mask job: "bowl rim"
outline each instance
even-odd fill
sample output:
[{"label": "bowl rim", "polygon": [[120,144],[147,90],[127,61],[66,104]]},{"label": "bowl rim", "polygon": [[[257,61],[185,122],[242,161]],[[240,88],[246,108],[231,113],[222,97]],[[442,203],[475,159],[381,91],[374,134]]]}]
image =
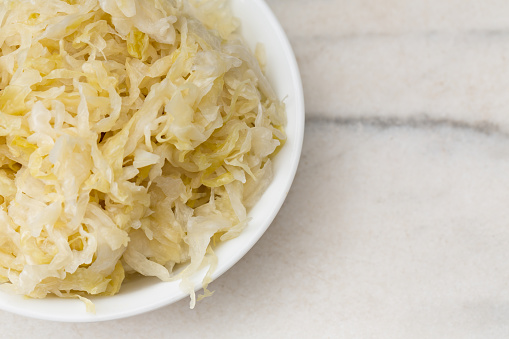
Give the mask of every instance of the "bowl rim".
[{"label": "bowl rim", "polygon": [[[273,12],[264,0],[230,0],[231,3],[247,3],[251,6],[257,7],[263,14],[269,25],[272,33],[280,45],[285,60],[288,64],[291,87],[293,91],[295,110],[294,108],[292,119],[295,123],[294,134],[290,163],[284,179],[279,186],[280,192],[276,199],[272,203],[272,207],[257,227],[251,230],[248,240],[244,242],[244,246],[233,255],[225,259],[212,274],[212,281],[217,279],[239,261],[259,240],[274,220],[285,200],[289,192],[297,171],[303,145],[305,118],[305,108],[302,82],[296,58],[290,43],[282,27]],[[189,295],[182,291],[173,295],[163,296],[156,301],[133,308],[118,310],[104,314],[88,314],[83,310],[82,314],[75,314],[71,312],[67,314],[56,314],[49,311],[43,312],[8,302],[14,298],[23,298],[23,296],[6,296],[4,292],[0,292],[0,309],[23,316],[37,319],[61,322],[99,322],[120,319],[130,317],[158,309],[176,302]],[[195,292],[202,289],[202,279],[207,269],[203,269],[192,277]],[[179,282],[162,282],[158,280],[158,284],[177,285]],[[149,277],[142,278],[148,283],[157,278]],[[103,298],[114,298],[116,296]]]}]

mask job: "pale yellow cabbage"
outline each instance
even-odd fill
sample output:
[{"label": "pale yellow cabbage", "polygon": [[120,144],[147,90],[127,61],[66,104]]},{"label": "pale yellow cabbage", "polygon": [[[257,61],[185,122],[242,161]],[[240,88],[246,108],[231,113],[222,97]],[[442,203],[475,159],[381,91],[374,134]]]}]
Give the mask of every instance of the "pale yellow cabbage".
[{"label": "pale yellow cabbage", "polygon": [[[48,295],[83,298],[89,295],[112,295],[118,292],[126,274],[138,273],[164,280],[182,279],[194,302],[194,293],[185,282],[204,262],[214,265],[212,242],[229,239],[239,234],[247,223],[246,211],[258,198],[271,179],[271,157],[284,140],[285,111],[262,72],[259,63],[236,33],[238,23],[222,0],[2,0],[0,6],[0,277],[4,289],[36,298]],[[184,263],[188,265],[178,276],[174,272],[175,265]]]}]

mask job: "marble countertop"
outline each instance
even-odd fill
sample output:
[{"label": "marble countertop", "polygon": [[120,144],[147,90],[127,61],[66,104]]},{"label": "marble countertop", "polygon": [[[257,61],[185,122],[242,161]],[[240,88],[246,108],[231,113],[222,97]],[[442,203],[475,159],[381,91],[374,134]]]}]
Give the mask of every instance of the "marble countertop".
[{"label": "marble countertop", "polygon": [[267,0],[289,36],[301,68],[306,98],[306,132],[301,164],[292,189],[278,217],[260,241],[238,264],[211,285],[215,295],[200,302],[194,311],[188,308],[188,299],[150,313],[123,320],[90,324],[64,324],[29,319],[0,311],[1,336],[8,338],[91,338],[152,338],[509,338],[509,1],[499,0]]}]

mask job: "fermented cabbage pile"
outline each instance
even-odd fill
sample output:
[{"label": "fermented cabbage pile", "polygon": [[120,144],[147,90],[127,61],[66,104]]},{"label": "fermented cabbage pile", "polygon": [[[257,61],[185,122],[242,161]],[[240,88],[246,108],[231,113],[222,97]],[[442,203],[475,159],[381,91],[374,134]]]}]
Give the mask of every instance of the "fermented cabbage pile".
[{"label": "fermented cabbage pile", "polygon": [[196,300],[189,277],[203,266],[210,267],[203,283],[206,287],[217,262],[213,252],[214,244],[236,237],[247,224],[246,211],[255,203],[271,180],[271,157],[284,143],[285,109],[263,74],[264,62],[262,50],[257,48],[257,57],[245,46],[238,33],[239,24],[223,0],[0,0],[0,281],[4,290],[40,299],[50,294],[83,299],[91,295],[113,295],[118,292],[125,277],[131,273],[157,277],[164,281],[181,280],[181,287],[190,294],[192,307]]}]

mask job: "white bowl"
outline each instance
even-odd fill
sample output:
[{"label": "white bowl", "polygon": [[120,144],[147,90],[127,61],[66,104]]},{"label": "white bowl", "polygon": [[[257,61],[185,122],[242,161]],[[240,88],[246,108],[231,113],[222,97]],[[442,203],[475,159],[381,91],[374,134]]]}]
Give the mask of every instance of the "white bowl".
[{"label": "white bowl", "polygon": [[[231,0],[231,5],[236,16],[241,19],[243,36],[253,50],[257,42],[264,43],[267,56],[267,75],[277,94],[281,99],[285,98],[288,121],[286,128],[288,140],[274,160],[274,179],[260,200],[249,213],[250,221],[246,229],[236,238],[223,243],[217,248],[218,266],[212,277],[216,279],[242,258],[262,236],[277,214],[287,195],[296,172],[301,152],[304,128],[304,104],[301,80],[294,54],[285,34],[274,15],[263,0]],[[170,283],[147,277],[127,282],[123,285],[120,293],[114,296],[92,298],[96,308],[96,314],[85,313],[84,303],[76,299],[62,299],[58,298],[32,299],[0,292],[0,308],[20,315],[47,320],[70,322],[86,322],[103,321],[127,317],[150,311],[175,302],[187,296],[179,287],[177,282]],[[201,270],[194,278],[196,289],[200,289],[205,270]]]}]

